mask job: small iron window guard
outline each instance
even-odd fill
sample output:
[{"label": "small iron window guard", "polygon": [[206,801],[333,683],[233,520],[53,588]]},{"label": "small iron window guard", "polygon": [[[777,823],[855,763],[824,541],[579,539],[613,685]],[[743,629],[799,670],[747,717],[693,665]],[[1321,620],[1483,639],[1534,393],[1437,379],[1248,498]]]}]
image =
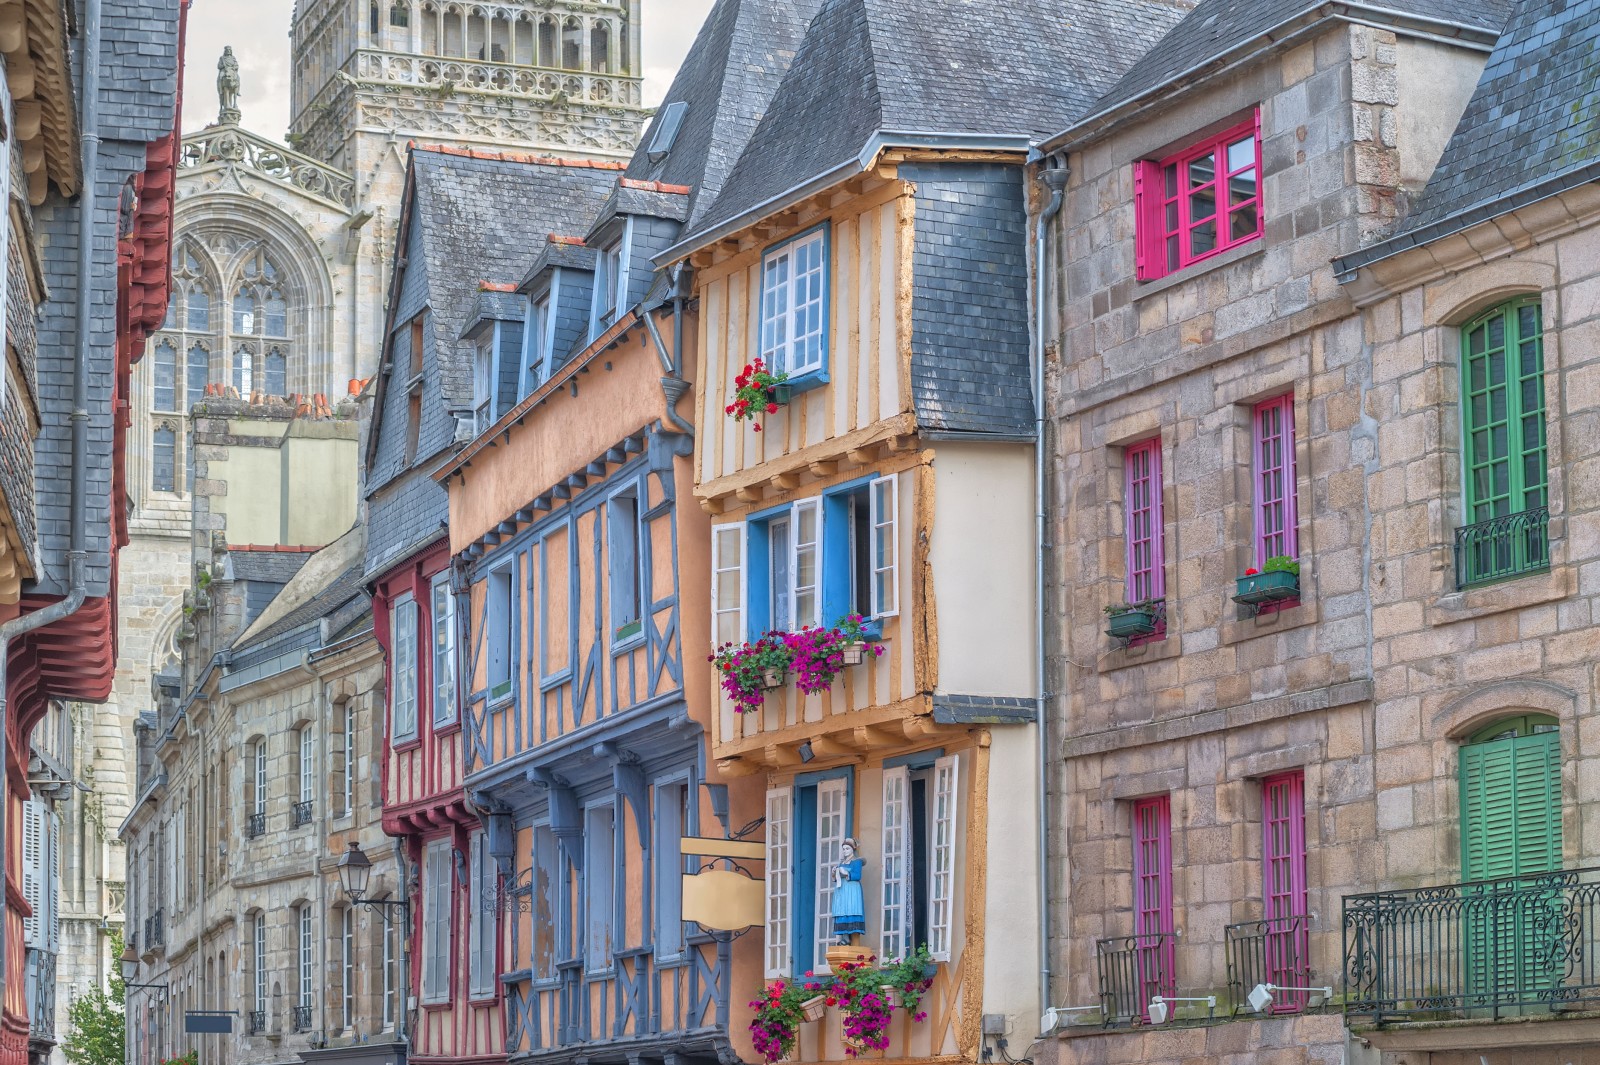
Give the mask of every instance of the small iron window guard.
[{"label": "small iron window guard", "polygon": [[293,804],[293,826],[298,827],[308,824],[312,821],[313,809],[313,800],[304,800]]},{"label": "small iron window guard", "polygon": [[248,1020],[249,1030],[249,1034],[255,1035],[262,1034],[266,1029],[266,1011],[258,1009],[250,1011]]},{"label": "small iron window guard", "polygon": [[246,836],[252,839],[265,835],[265,812],[256,812],[248,815],[246,826]]},{"label": "small iron window guard", "polygon": [[1550,565],[1548,508],[1540,507],[1460,527],[1456,531],[1454,548],[1457,587],[1462,588],[1501,580],[1548,569]]},{"label": "small iron window guard", "polygon": [[293,1024],[295,1033],[303,1033],[311,1030],[312,1019],[312,1005],[293,1005]]},{"label": "small iron window guard", "polygon": [[1178,934],[1174,932],[1131,935],[1098,940],[1096,949],[1102,1009],[1105,1027],[1130,1026],[1150,1023],[1148,1005],[1155,997],[1174,998],[1176,993],[1175,957]]},{"label": "small iron window guard", "polygon": [[[1309,952],[1310,930],[1317,920],[1315,914],[1234,923],[1225,928],[1228,980],[1233,1015],[1253,1012],[1246,998],[1253,989],[1262,983],[1284,988],[1304,987],[1309,984],[1312,973]],[[1270,1013],[1277,1014],[1302,1012],[1312,1006],[1307,992],[1285,992],[1272,999]]]}]

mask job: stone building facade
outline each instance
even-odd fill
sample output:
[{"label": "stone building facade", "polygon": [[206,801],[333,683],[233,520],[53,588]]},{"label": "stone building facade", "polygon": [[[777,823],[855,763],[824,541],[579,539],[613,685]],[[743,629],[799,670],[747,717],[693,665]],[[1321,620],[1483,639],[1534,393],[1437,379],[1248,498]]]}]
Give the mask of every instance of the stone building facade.
[{"label": "stone building facade", "polygon": [[[1594,638],[1583,576],[1591,538],[1584,340],[1592,331],[1594,188],[1572,178],[1595,164],[1573,124],[1593,86],[1594,4],[1521,4],[1450,11],[1417,3],[1351,20],[1302,4],[1244,13],[1207,1],[1157,45],[1082,120],[1044,145],[1046,169],[1067,168],[1059,212],[1048,221],[1056,591],[1047,622],[1057,628],[1052,906],[1054,1015],[1042,1054],[1052,1062],[1565,1062],[1595,1037],[1576,1017],[1591,997],[1592,932],[1577,932],[1595,849],[1582,805]],[[1542,130],[1512,168],[1490,154],[1491,129]],[[1291,598],[1265,589],[1283,556],[1299,564]]]}]

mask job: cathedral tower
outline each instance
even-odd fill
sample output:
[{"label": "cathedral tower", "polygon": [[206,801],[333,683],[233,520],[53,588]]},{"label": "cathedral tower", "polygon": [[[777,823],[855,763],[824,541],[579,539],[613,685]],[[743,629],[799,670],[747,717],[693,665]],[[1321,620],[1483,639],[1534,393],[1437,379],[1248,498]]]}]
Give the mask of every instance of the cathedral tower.
[{"label": "cathedral tower", "polygon": [[299,150],[359,177],[387,145],[412,139],[482,148],[519,147],[552,154],[625,158],[632,152],[646,115],[641,102],[640,0],[507,0],[495,4],[438,0],[298,0],[291,30],[292,110],[290,141]]}]

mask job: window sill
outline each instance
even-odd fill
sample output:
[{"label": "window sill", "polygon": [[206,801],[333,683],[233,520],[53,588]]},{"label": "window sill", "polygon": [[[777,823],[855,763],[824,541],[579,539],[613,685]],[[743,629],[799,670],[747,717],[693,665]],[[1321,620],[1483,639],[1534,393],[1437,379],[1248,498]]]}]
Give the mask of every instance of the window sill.
[{"label": "window sill", "polygon": [[422,741],[420,736],[413,736],[405,739],[396,741],[390,744],[390,748],[391,752],[396,753],[419,749],[422,745]]},{"label": "window sill", "polygon": [[787,388],[792,398],[794,394],[802,393],[828,384],[830,379],[826,365],[820,368],[803,372],[787,379],[781,383],[780,388]]},{"label": "window sill", "polygon": [[545,692],[568,683],[572,680],[572,670],[564,670],[555,674],[541,678],[540,683],[541,693]]},{"label": "window sill", "polygon": [[503,710],[512,705],[515,701],[515,691],[513,687],[513,690],[503,695],[489,699],[486,704],[489,711],[494,712]]},{"label": "window sill", "polygon": [[493,991],[487,992],[475,992],[469,993],[468,1002],[469,1007],[476,1008],[487,1008],[496,1005],[499,1000],[498,992]]},{"label": "window sill", "polygon": [[452,1002],[448,999],[438,1001],[424,1001],[420,1002],[420,1008],[425,1011],[434,1012],[438,1012],[448,1010],[452,1007]]},{"label": "window sill", "polygon": [[645,636],[641,625],[637,627],[629,626],[624,628],[633,628],[633,631],[621,636],[614,635],[611,645],[611,654],[618,655],[632,651],[644,645],[645,641]]},{"label": "window sill", "polygon": [[1113,647],[1100,656],[1097,662],[1097,671],[1102,674],[1135,666],[1152,664],[1181,656],[1181,636],[1169,628],[1164,638],[1149,640],[1145,642],[1120,648]]},{"label": "window sill", "polygon": [[1259,237],[1244,244],[1190,264],[1164,276],[1146,281],[1138,282],[1132,296],[1132,301],[1135,305],[1144,298],[1158,294],[1209,272],[1235,263],[1265,251],[1265,237]]},{"label": "window sill", "polygon": [[1500,582],[1443,593],[1427,604],[1425,619],[1430,627],[1445,625],[1557,601],[1572,596],[1575,571],[1570,566],[1560,566],[1547,571],[1527,574]]},{"label": "window sill", "polygon": [[446,735],[460,731],[461,727],[460,718],[442,723],[434,723],[431,729],[432,733],[435,737]]},{"label": "window sill", "polygon": [[1316,623],[1320,620],[1320,609],[1316,598],[1314,585],[1308,575],[1302,575],[1300,595],[1296,605],[1238,618],[1226,618],[1219,624],[1219,646],[1224,646]]}]

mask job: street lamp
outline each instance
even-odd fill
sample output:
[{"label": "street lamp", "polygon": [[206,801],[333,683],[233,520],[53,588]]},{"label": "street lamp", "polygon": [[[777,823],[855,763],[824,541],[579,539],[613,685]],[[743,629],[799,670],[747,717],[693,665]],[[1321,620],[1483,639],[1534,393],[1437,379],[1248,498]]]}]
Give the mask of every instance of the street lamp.
[{"label": "street lamp", "polygon": [[[337,862],[342,890],[353,905],[363,905],[383,914],[386,937],[390,919],[387,911],[398,908],[402,931],[402,953],[409,953],[410,917],[410,905],[407,899],[370,899],[365,897],[370,877],[372,862],[361,849],[358,842],[351,841],[347,851]],[[401,996],[397,1032],[402,1043],[409,1045],[408,1024],[410,967],[403,960],[401,966]]]},{"label": "street lamp", "polygon": [[133,977],[137,975],[140,959],[138,954],[132,945],[128,945],[118,960],[125,990],[148,990],[159,992],[163,998],[169,989],[166,984],[133,982]]}]

